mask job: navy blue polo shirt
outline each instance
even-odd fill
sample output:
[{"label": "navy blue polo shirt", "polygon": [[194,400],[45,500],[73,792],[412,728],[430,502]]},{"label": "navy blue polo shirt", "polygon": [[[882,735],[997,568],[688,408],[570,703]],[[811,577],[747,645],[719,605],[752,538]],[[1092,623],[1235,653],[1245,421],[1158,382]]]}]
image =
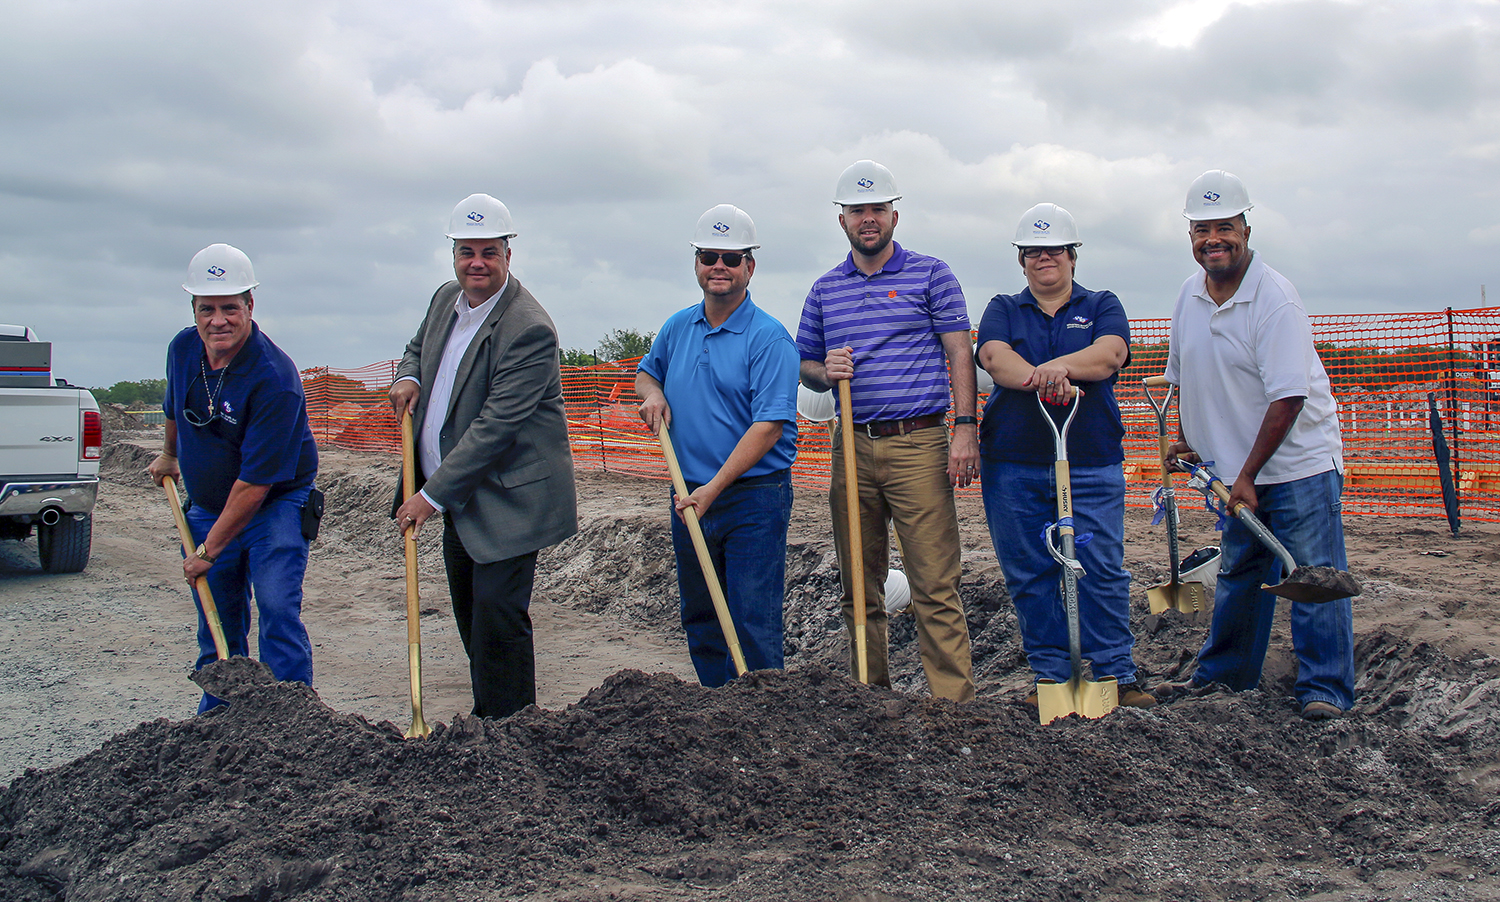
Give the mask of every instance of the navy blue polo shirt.
[{"label": "navy blue polo shirt", "polygon": [[[167,354],[167,386],[162,410],[176,425],[178,458],[184,484],[193,503],[216,513],[222,512],[235,481],[271,486],[267,501],[313,483],[318,467],[317,449],[308,423],[304,391],[298,370],[292,360],[271,342],[252,320],[252,334],[235,358],[222,370],[207,370],[207,386],[202,373],[206,364],[203,345],[195,327],[186,328],[172,339]],[[214,390],[216,416],[203,427],[193,425],[182,414],[189,409],[200,422],[209,419],[209,389]]]},{"label": "navy blue polo shirt", "polygon": [[[980,348],[990,340],[1003,341],[1033,366],[1084,349],[1104,335],[1118,335],[1130,346],[1129,323],[1121,302],[1111,291],[1088,291],[1075,281],[1070,299],[1051,317],[1042,311],[1028,287],[1017,295],[998,295],[992,298],[983,316],[976,339]],[[1048,463],[1056,460],[1054,438],[1037,403],[1035,392],[1005,389],[997,385],[985,409],[980,431],[981,453],[987,459],[1013,463]],[[1077,384],[1085,394],[1069,432],[1068,453],[1070,463],[1077,466],[1105,466],[1123,462],[1122,438],[1124,431],[1114,391],[1116,374],[1101,382]],[[1064,417],[1063,408],[1054,410],[1059,425]]]}]

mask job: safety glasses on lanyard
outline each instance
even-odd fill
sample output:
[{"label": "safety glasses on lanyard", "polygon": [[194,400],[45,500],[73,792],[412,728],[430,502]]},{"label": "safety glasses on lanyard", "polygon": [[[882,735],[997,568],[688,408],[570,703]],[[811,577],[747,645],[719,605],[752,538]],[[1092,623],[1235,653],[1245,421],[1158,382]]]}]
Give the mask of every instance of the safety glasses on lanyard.
[{"label": "safety glasses on lanyard", "polygon": [[210,390],[208,379],[205,360],[200,357],[200,373],[203,380],[208,397],[208,414],[206,418],[201,417],[193,411],[185,406],[183,410],[183,418],[190,424],[196,427],[205,427],[220,417],[220,413],[217,402],[222,392],[224,377],[227,372],[228,365],[221,369],[216,385]]}]

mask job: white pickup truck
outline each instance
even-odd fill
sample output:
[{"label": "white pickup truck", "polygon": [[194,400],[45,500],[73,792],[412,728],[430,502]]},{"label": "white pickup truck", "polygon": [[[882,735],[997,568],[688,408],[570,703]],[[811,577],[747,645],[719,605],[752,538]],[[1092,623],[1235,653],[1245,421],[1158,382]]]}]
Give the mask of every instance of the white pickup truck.
[{"label": "white pickup truck", "polygon": [[102,443],[102,426],[98,405],[90,392],[51,376],[51,343],[41,342],[28,327],[0,324],[0,540],[26,540],[35,530],[42,569],[48,572],[79,572],[87,565],[91,548],[92,514],[96,502]]}]

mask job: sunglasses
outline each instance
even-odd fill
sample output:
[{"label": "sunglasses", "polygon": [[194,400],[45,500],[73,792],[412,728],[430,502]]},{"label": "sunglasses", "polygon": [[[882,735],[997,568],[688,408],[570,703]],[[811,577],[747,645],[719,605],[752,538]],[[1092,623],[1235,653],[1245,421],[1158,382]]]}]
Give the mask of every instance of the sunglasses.
[{"label": "sunglasses", "polygon": [[722,257],[725,267],[734,268],[739,267],[744,259],[749,257],[749,253],[735,252],[722,253],[704,250],[698,250],[696,254],[698,260],[703,266],[710,267],[716,265]]},{"label": "sunglasses", "polygon": [[1022,250],[1022,257],[1030,259],[1035,259],[1045,254],[1049,256],[1060,256],[1066,253],[1073,245],[1064,245],[1066,246],[1048,247],[1027,247]]}]

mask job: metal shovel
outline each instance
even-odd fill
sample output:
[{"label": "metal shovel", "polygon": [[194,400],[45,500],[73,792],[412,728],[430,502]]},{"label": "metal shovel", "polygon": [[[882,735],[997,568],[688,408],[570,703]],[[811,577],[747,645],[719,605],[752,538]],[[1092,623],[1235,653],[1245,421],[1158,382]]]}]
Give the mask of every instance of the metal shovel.
[{"label": "metal shovel", "polygon": [[[747,667],[727,603],[702,532],[696,509],[688,505],[682,512],[698,558],[722,631],[727,643],[737,674],[742,675],[747,672]],[[677,495],[684,498],[690,494],[673,448],[665,419],[659,423],[658,435]]]},{"label": "metal shovel", "polygon": [[[218,660],[226,660],[229,656],[226,640],[220,619],[206,577],[201,576],[196,579],[195,584],[201,606],[215,646]],[[175,480],[170,476],[164,476],[163,486],[168,497],[182,544],[185,556],[194,555],[196,546],[185,518]]]},{"label": "metal shovel", "polygon": [[[420,615],[418,583],[418,557],[416,539],[416,527],[414,523],[404,530],[404,545],[406,588],[406,608],[412,725],[404,734],[405,738],[427,738],[432,731],[423,718],[422,705]],[[415,456],[412,417],[409,410],[403,413],[401,425],[402,435],[402,490],[403,502],[410,499],[415,490]]]},{"label": "metal shovel", "polygon": [[[1180,580],[1178,528],[1178,513],[1171,476],[1172,470],[1168,463],[1169,442],[1167,424],[1168,415],[1176,387],[1162,376],[1150,376],[1142,380],[1146,396],[1155,411],[1158,425],[1161,463],[1162,499],[1167,530],[1169,563],[1169,582],[1147,587],[1147,597],[1152,614],[1159,614],[1171,608],[1188,615],[1207,611],[1207,595],[1205,586],[1200,582],[1184,582]],[[1160,404],[1150,390],[1163,385],[1168,387],[1164,398]]]},{"label": "metal shovel", "polygon": [[1067,434],[1083,397],[1083,391],[1075,387],[1068,415],[1059,430],[1044,401],[1037,395],[1043,415],[1054,435],[1056,454],[1055,464],[1058,520],[1045,533],[1048,551],[1061,567],[1072,676],[1067,683],[1039,679],[1036,687],[1040,722],[1044,725],[1074,713],[1087,718],[1101,718],[1118,705],[1118,684],[1113,677],[1093,682],[1083,679],[1078,597],[1078,580],[1085,572],[1076,558],[1069,462],[1067,458]]},{"label": "metal shovel", "polygon": [[[1361,594],[1362,586],[1349,572],[1326,566],[1299,566],[1285,547],[1244,503],[1239,503],[1230,510],[1281,562],[1286,576],[1281,583],[1261,587],[1273,594],[1300,602],[1324,603]],[[1230,492],[1219,477],[1206,465],[1189,463],[1178,458],[1178,468],[1192,474],[1208,485],[1206,491],[1210,491],[1226,505],[1230,505]]]}]

